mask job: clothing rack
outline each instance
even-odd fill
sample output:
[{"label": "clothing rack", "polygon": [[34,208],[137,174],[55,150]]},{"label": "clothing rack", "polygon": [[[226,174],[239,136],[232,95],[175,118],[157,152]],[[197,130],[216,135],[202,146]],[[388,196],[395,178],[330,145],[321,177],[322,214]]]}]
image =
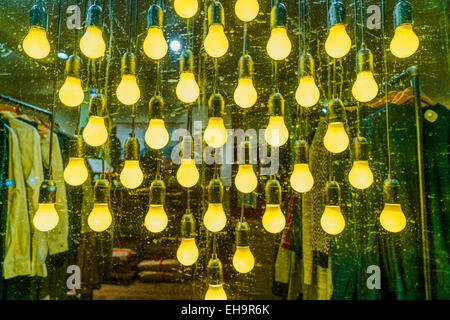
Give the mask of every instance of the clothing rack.
[{"label": "clothing rack", "polygon": [[0,99],[22,106],[34,111],[38,112],[47,116],[50,118],[52,113],[49,111],[36,106],[30,104],[2,94],[0,94]]}]

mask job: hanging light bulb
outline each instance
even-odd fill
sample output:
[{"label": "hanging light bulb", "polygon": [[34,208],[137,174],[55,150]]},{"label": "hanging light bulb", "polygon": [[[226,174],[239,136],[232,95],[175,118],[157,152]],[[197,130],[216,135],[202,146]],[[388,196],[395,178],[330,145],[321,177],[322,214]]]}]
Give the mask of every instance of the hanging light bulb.
[{"label": "hanging light bulb", "polygon": [[352,147],[353,161],[353,165],[348,177],[350,182],[353,187],[360,189],[365,189],[372,185],[373,181],[373,175],[368,162],[369,158],[368,144],[366,139],[363,137],[357,137],[353,139]]},{"label": "hanging light bulb", "polygon": [[150,187],[150,202],[149,209],[145,218],[145,226],[149,231],[154,233],[158,233],[162,231],[166,228],[168,222],[168,218],[164,208],[166,194],[166,190],[165,185],[163,181],[157,178],[157,179],[153,181]]},{"label": "hanging light bulb", "polygon": [[199,95],[200,91],[199,87],[195,79],[194,70],[194,57],[192,51],[188,49],[185,49],[180,57],[180,79],[176,87],[176,94],[179,100],[185,103],[191,103],[197,100]]},{"label": "hanging light bulb", "polygon": [[294,169],[292,174],[290,178],[290,183],[292,187],[296,192],[303,193],[310,191],[314,184],[314,180],[310,170],[308,162],[309,154],[309,147],[307,142],[303,139],[296,142],[294,146],[295,160]]},{"label": "hanging light bulb", "polygon": [[36,229],[40,231],[45,232],[49,231],[55,228],[58,223],[59,219],[58,213],[55,208],[56,192],[57,187],[55,181],[51,180],[44,180],[40,186],[39,197],[39,201],[38,208],[33,218],[33,224]]},{"label": "hanging light bulb", "polygon": [[106,47],[103,37],[102,32],[102,20],[103,12],[101,7],[95,3],[89,7],[87,14],[86,29],[85,33],[80,40],[80,49],[83,54],[89,58],[96,59],[100,57],[104,54]]},{"label": "hanging light bulb", "polygon": [[328,128],[323,141],[326,148],[329,152],[336,153],[340,153],[347,149],[349,143],[349,139],[344,126],[344,117],[345,111],[343,103],[340,99],[332,99],[329,104],[327,109],[328,119]]},{"label": "hanging light bulb", "polygon": [[328,35],[327,39],[325,43],[325,49],[328,55],[333,58],[341,58],[345,56],[349,51],[351,47],[351,40],[346,31],[345,26],[345,7],[340,0],[333,0],[329,9],[328,14]]},{"label": "hanging light bulb", "polygon": [[267,182],[265,189],[266,197],[266,208],[263,217],[262,221],[264,229],[271,233],[279,233],[284,229],[286,221],[285,217],[280,207],[281,203],[281,185],[277,179],[272,179]]},{"label": "hanging light bulb", "polygon": [[238,161],[239,165],[238,172],[235,178],[235,184],[237,189],[242,193],[250,193],[254,191],[258,185],[258,181],[255,173],[253,167],[253,163],[256,163],[256,149],[250,141],[247,140],[240,143],[238,147]]},{"label": "hanging light bulb", "polygon": [[216,178],[211,180],[208,187],[208,208],[203,218],[203,222],[206,228],[207,229],[212,232],[219,232],[225,227],[227,219],[222,205],[223,199],[223,186],[220,178]]},{"label": "hanging light bulb", "polygon": [[188,19],[189,18],[193,17],[196,13],[198,9],[198,0],[175,0],[174,3],[174,8],[176,12],[180,17]]},{"label": "hanging light bulb", "polygon": [[189,188],[194,186],[198,182],[199,178],[199,173],[197,168],[195,164],[195,159],[193,159],[193,142],[191,136],[184,136],[182,143],[182,155],[180,167],[178,168],[177,175],[177,181],[184,187]]},{"label": "hanging light bulb", "polygon": [[133,105],[139,100],[140,96],[140,90],[137,84],[136,79],[135,73],[136,63],[136,58],[134,54],[130,52],[128,52],[123,55],[121,62],[121,68],[122,78],[120,83],[117,88],[116,93],[117,97],[121,103],[128,105]]},{"label": "hanging light bulb", "polygon": [[166,146],[169,140],[169,134],[165,126],[164,119],[164,100],[160,95],[156,95],[151,98],[149,105],[149,115],[150,119],[148,128],[145,134],[145,138],[146,144],[150,147],[154,149],[160,149]]},{"label": "hanging light bulb", "polygon": [[47,38],[48,18],[47,13],[45,9],[42,5],[42,1],[36,1],[36,4],[31,8],[30,13],[30,28],[27,34],[22,43],[25,53],[32,58],[37,59],[42,59],[48,56],[50,50],[50,46],[49,42]]},{"label": "hanging light bulb", "polygon": [[234,92],[234,99],[237,105],[243,108],[247,108],[251,107],[256,103],[257,99],[257,92],[254,86],[252,77],[253,73],[253,61],[250,55],[246,54],[240,58],[238,68],[239,73],[239,77],[238,84]]},{"label": "hanging light bulb", "polygon": [[236,271],[240,273],[246,273],[250,272],[253,268],[255,263],[254,257],[250,250],[249,245],[249,237],[250,229],[249,224],[245,221],[239,221],[236,226],[235,230],[236,234],[236,249],[235,253],[233,257],[233,265]]},{"label": "hanging light bulb", "polygon": [[143,180],[143,173],[140,167],[139,160],[140,150],[140,146],[138,140],[134,137],[134,133],[131,133],[129,138],[126,141],[124,147],[124,156],[125,162],[124,167],[120,175],[120,181],[126,188],[130,189],[134,189],[140,186]]},{"label": "hanging light bulb", "polygon": [[167,42],[165,38],[163,33],[163,29],[164,13],[161,7],[156,4],[152,4],[148,10],[147,22],[148,28],[147,35],[144,41],[143,46],[144,51],[147,56],[152,59],[157,60],[161,59],[167,54],[168,48]]},{"label": "hanging light bulb", "polygon": [[226,143],[227,139],[227,132],[223,121],[223,117],[225,105],[224,99],[220,93],[216,92],[211,95],[211,96],[208,102],[209,108],[209,118],[208,125],[204,133],[204,139],[206,143],[210,146],[214,148],[220,148]]},{"label": "hanging light bulb", "polygon": [[87,124],[83,131],[83,138],[86,143],[91,146],[97,147],[103,145],[107,140],[108,136],[108,132],[105,126],[105,120],[103,116],[105,109],[106,102],[104,96],[101,94],[96,94],[91,97],[89,107],[89,119]]},{"label": "hanging light bulb", "polygon": [[279,93],[274,93],[269,97],[268,108],[268,112],[270,116],[268,125],[265,131],[265,139],[268,144],[274,147],[279,147],[285,144],[289,137],[289,133],[287,128],[284,122],[284,100],[283,96]]},{"label": "hanging light bulb", "polygon": [[61,102],[67,106],[74,107],[78,106],[83,102],[84,98],[84,94],[83,90],[81,86],[80,74],[80,70],[82,61],[79,56],[71,55],[66,62],[66,77],[65,81],[63,85],[60,89],[58,94]]},{"label": "hanging light bulb", "polygon": [[340,205],[340,187],[336,181],[327,181],[325,188],[325,208],[323,213],[321,219],[320,223],[323,230],[329,234],[333,235],[337,235],[343,231],[345,227],[345,220],[341,212]]},{"label": "hanging light bulb", "polygon": [[209,283],[209,287],[205,295],[205,300],[227,300],[227,296],[223,288],[223,269],[222,264],[214,252],[213,255],[209,262],[207,267]]},{"label": "hanging light bulb", "polygon": [[301,56],[299,60],[298,72],[299,74],[299,83],[298,87],[296,91],[296,100],[300,106],[305,107],[311,107],[317,104],[320,97],[320,93],[314,79],[314,61],[312,57],[309,53],[306,53]]},{"label": "hanging light bulb", "polygon": [[207,54],[214,58],[218,58],[223,56],[227,52],[229,47],[229,43],[224,31],[225,20],[224,15],[224,9],[221,3],[215,0],[210,4],[208,11],[208,16],[209,28],[208,33],[204,41],[204,47]]},{"label": "hanging light bulb", "polygon": [[380,222],[383,228],[390,232],[394,233],[402,231],[406,225],[406,218],[402,210],[400,200],[400,194],[401,190],[398,180],[389,178],[384,181],[383,190],[384,207],[380,215]]},{"label": "hanging light bulb", "polygon": [[417,36],[413,30],[413,13],[411,4],[408,1],[400,0],[395,7],[394,12],[394,25],[395,31],[394,36],[390,44],[390,49],[393,55],[399,58],[406,58],[410,56],[416,52],[419,46],[419,40]]},{"label": "hanging light bulb", "polygon": [[290,53],[292,48],[292,44],[287,35],[286,24],[287,26],[287,10],[284,4],[280,1],[276,1],[276,2],[271,11],[271,34],[268,42],[266,46],[266,49],[270,57],[275,60],[282,60],[286,58]]},{"label": "hanging light bulb", "polygon": [[252,20],[256,18],[259,12],[259,4],[257,0],[237,0],[235,6],[235,11],[236,15],[241,21],[246,22],[252,21]]},{"label": "hanging light bulb", "polygon": [[94,204],[93,208],[88,217],[88,224],[91,229],[96,232],[102,232],[109,228],[112,222],[112,217],[111,213],[109,209],[109,201],[110,185],[107,179],[100,179],[95,183],[94,190]]},{"label": "hanging light bulb", "polygon": [[179,262],[183,265],[188,266],[193,265],[197,261],[199,253],[195,241],[195,220],[193,216],[188,209],[183,216],[181,222],[181,232],[180,236],[181,238],[181,242],[179,247],[177,251],[177,258]]},{"label": "hanging light bulb", "polygon": [[357,57],[357,78],[352,88],[352,93],[355,99],[361,102],[367,102],[373,100],[376,96],[378,92],[378,86],[374,78],[373,73],[373,56],[370,50],[363,45],[363,48],[359,50]]},{"label": "hanging light bulb", "polygon": [[69,152],[69,161],[64,171],[64,180],[69,184],[73,186],[78,186],[84,183],[88,177],[88,171],[86,167],[83,150],[83,140],[81,136],[75,135],[71,142]]}]

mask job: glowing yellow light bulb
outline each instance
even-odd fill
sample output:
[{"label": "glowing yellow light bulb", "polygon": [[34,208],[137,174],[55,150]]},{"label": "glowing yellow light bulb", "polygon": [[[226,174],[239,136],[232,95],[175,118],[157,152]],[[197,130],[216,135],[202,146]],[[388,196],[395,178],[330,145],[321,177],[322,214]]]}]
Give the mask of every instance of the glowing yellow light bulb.
[{"label": "glowing yellow light bulb", "polygon": [[384,208],[380,216],[380,222],[384,229],[390,232],[400,232],[405,228],[406,224],[406,219],[400,204],[395,204],[385,203]]},{"label": "glowing yellow light bulb", "polygon": [[344,230],[345,226],[345,220],[342,214],[339,206],[334,206],[326,205],[324,211],[320,221],[322,229],[329,234],[336,235],[340,233]]},{"label": "glowing yellow light bulb", "polygon": [[286,58],[290,54],[292,47],[292,45],[287,35],[286,27],[273,27],[271,33],[271,35],[267,44],[266,49],[270,57],[275,60],[282,60]]},{"label": "glowing yellow light bulb", "polygon": [[236,247],[236,249],[235,253],[233,257],[233,265],[236,270],[240,273],[246,273],[250,272],[253,268],[255,262],[254,257],[250,250],[251,249],[247,246],[243,247]]},{"label": "glowing yellow light bulb", "polygon": [[237,0],[235,6],[235,12],[237,17],[242,21],[247,22],[251,21],[257,17],[259,10],[259,4],[257,0]]},{"label": "glowing yellow light bulb", "polygon": [[263,226],[265,230],[271,233],[278,233],[282,231],[284,229],[286,220],[284,215],[282,211],[281,210],[280,205],[268,204],[267,203],[265,212],[262,220]]},{"label": "glowing yellow light bulb", "polygon": [[144,51],[147,56],[152,59],[157,60],[162,59],[166,54],[168,50],[168,46],[165,38],[163,32],[162,28],[156,27],[150,27],[148,30],[147,36],[144,41],[143,46]]},{"label": "glowing yellow light bulb", "polygon": [[81,86],[81,80],[78,78],[67,76],[65,82],[59,91],[59,97],[62,103],[68,106],[74,107],[79,105],[83,102],[84,98],[84,94],[83,90]]},{"label": "glowing yellow light bulb", "polygon": [[209,117],[208,125],[204,133],[204,139],[206,143],[210,146],[215,148],[219,148],[225,144],[227,140],[227,132],[222,117]]},{"label": "glowing yellow light bulb", "polygon": [[189,18],[193,17],[196,13],[198,9],[198,1],[196,0],[175,0],[174,3],[174,7],[176,12],[180,17],[185,18]]},{"label": "glowing yellow light bulb", "polygon": [[290,183],[293,189],[297,192],[303,193],[307,192],[311,189],[314,184],[314,180],[309,168],[309,165],[305,163],[294,164],[294,169],[292,174],[290,178]]},{"label": "glowing yellow light bulb", "polygon": [[252,78],[240,78],[238,81],[238,85],[234,92],[234,99],[237,105],[243,108],[248,108],[252,106],[256,103],[257,99],[257,92],[253,84]]},{"label": "glowing yellow light bulb", "polygon": [[340,122],[336,122],[334,123],[329,123],[328,128],[323,141],[325,146],[327,150],[333,153],[340,153],[347,149],[349,143],[349,139],[344,127],[344,123]]},{"label": "glowing yellow light bulb", "polygon": [[189,266],[193,264],[197,261],[199,253],[195,242],[195,238],[182,238],[181,241],[180,245],[177,251],[177,258],[180,263],[186,266]]},{"label": "glowing yellow light bulb", "polygon": [[219,232],[225,227],[227,219],[224,211],[222,203],[209,203],[208,208],[204,216],[203,221],[205,226],[209,231],[214,232]]},{"label": "glowing yellow light bulb", "polygon": [[240,192],[245,193],[249,193],[256,189],[258,182],[256,175],[253,169],[253,165],[249,164],[245,165],[239,165],[238,172],[235,179],[235,183],[236,187]]},{"label": "glowing yellow light bulb", "polygon": [[193,159],[182,159],[181,164],[177,172],[177,181],[184,187],[189,188],[193,186],[198,182],[199,178],[199,173],[197,168],[195,164],[195,160]]},{"label": "glowing yellow light bulb", "polygon": [[145,226],[149,231],[154,233],[158,233],[164,230],[166,227],[168,223],[168,218],[163,205],[150,205],[148,212],[145,218]]},{"label": "glowing yellow light bulb", "polygon": [[78,186],[84,183],[88,177],[88,171],[85,164],[85,159],[83,158],[70,157],[67,165],[64,171],[64,180],[69,184],[74,186]]},{"label": "glowing yellow light bulb", "polygon": [[185,103],[191,103],[195,101],[198,97],[200,92],[199,87],[192,72],[182,72],[180,75],[180,79],[176,87],[176,94],[179,100]]},{"label": "glowing yellow light bulb", "polygon": [[289,137],[289,133],[287,128],[284,122],[284,117],[280,116],[270,116],[269,123],[265,131],[265,139],[268,144],[272,146],[277,147],[284,145],[287,141]]},{"label": "glowing yellow light bulb", "polygon": [[120,175],[120,180],[123,185],[127,188],[130,189],[134,189],[141,185],[141,184],[143,180],[143,174],[139,164],[139,160],[126,160],[125,163],[124,167]]},{"label": "glowing yellow light bulb", "polygon": [[352,88],[352,93],[355,99],[361,102],[367,102],[373,100],[376,96],[378,92],[378,86],[371,71],[362,71],[358,73],[357,78]]},{"label": "glowing yellow light bulb", "polygon": [[87,124],[83,131],[83,138],[85,142],[89,145],[94,146],[94,147],[103,145],[106,141],[108,137],[108,132],[105,126],[104,117],[90,116]]},{"label": "glowing yellow light bulb", "polygon": [[329,32],[327,39],[325,43],[325,49],[328,55],[334,58],[340,58],[346,55],[349,51],[351,47],[351,40],[346,31],[344,24],[336,24],[330,27]]},{"label": "glowing yellow light bulb", "polygon": [[95,26],[88,26],[85,33],[80,41],[80,48],[83,54],[89,58],[96,59],[100,57],[104,54],[106,47],[105,43],[102,36],[102,31],[99,27]]},{"label": "glowing yellow light bulb", "polygon": [[160,119],[150,119],[149,126],[145,134],[145,140],[148,146],[154,149],[160,149],[166,146],[169,140],[169,133],[165,127],[164,120]]},{"label": "glowing yellow light bulb", "polygon": [[419,40],[417,36],[414,32],[411,24],[402,24],[397,26],[395,30],[394,36],[390,44],[390,49],[393,55],[399,58],[406,58],[410,56],[416,52],[419,46]]},{"label": "glowing yellow light bulb", "polygon": [[137,83],[135,75],[124,74],[120,83],[116,90],[116,94],[120,102],[127,105],[131,105],[136,103],[140,97],[140,90]]},{"label": "glowing yellow light bulb", "polygon": [[373,182],[373,175],[369,165],[368,161],[354,161],[351,171],[349,173],[349,180],[352,186],[359,189],[365,189],[369,187]]},{"label": "glowing yellow light bulb", "polygon": [[223,288],[223,285],[221,284],[219,285],[209,285],[209,287],[207,291],[205,296],[205,300],[227,300],[227,296]]},{"label": "glowing yellow light bulb", "polygon": [[100,232],[104,231],[109,228],[112,222],[112,217],[107,203],[95,203],[92,210],[88,217],[88,224],[91,229],[96,232]]},{"label": "glowing yellow light bulb", "polygon": [[209,30],[204,42],[204,47],[207,54],[214,58],[218,58],[222,56],[227,52],[229,47],[229,43],[227,38],[225,34],[223,25],[219,24],[212,24],[209,26]]},{"label": "glowing yellow light bulb", "polygon": [[300,79],[298,87],[296,91],[296,99],[300,106],[307,107],[311,107],[317,104],[320,97],[320,93],[318,88],[313,77],[311,76],[305,76]]},{"label": "glowing yellow light bulb", "polygon": [[33,224],[36,229],[40,231],[45,232],[49,231],[55,228],[58,223],[59,219],[58,213],[55,208],[55,203],[40,203],[33,219]]},{"label": "glowing yellow light bulb", "polygon": [[50,50],[50,46],[49,42],[47,38],[46,30],[44,28],[36,26],[31,26],[27,35],[23,41],[23,48],[26,54],[32,58],[36,59],[40,59],[45,58],[49,54]]}]

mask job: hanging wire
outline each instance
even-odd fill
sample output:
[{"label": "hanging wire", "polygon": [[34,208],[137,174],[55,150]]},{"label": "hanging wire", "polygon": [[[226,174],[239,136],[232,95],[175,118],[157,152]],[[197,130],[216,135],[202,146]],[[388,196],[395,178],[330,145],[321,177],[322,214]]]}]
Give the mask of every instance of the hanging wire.
[{"label": "hanging wire", "polygon": [[247,54],[246,45],[247,29],[247,23],[245,22],[243,22],[243,55],[246,55]]},{"label": "hanging wire", "polygon": [[132,35],[133,29],[133,0],[129,0],[129,36],[128,43],[129,41],[128,47],[128,51],[131,52],[133,47],[133,43],[132,39],[133,39]]},{"label": "hanging wire", "polygon": [[332,94],[332,98],[335,99],[336,97],[336,58],[333,58],[332,64],[333,70],[333,78],[332,83],[333,81]]},{"label": "hanging wire", "polygon": [[212,256],[213,259],[217,259],[217,246],[216,233],[213,233],[212,245],[213,249]]},{"label": "hanging wire", "polygon": [[214,93],[217,93],[218,91],[218,59],[216,58],[214,58],[214,78],[213,89]]},{"label": "hanging wire", "polygon": [[361,24],[361,47],[365,46],[364,29],[365,31],[364,13],[364,1],[362,0],[360,0],[360,6]]},{"label": "hanging wire", "polygon": [[[74,55],[78,55],[78,48],[79,36],[79,32],[77,27],[75,27],[74,30],[74,49],[73,53]],[[81,104],[77,106],[77,122],[75,130],[75,135],[79,135],[80,134],[79,125],[80,127],[81,108]],[[80,6],[80,0],[76,0],[75,3],[79,8]],[[84,16],[83,19],[84,21]]]},{"label": "hanging wire", "polygon": [[138,31],[139,13],[139,1],[137,0],[135,0],[135,12],[134,29],[134,37],[135,37],[134,41],[134,45],[135,51],[138,47]]},{"label": "hanging wire", "polygon": [[[354,0],[354,13],[355,17],[354,22],[354,31],[355,51],[355,74],[357,70],[357,60],[358,52],[357,47],[358,49],[357,34],[358,15],[357,4],[357,0]],[[357,101],[357,136],[360,137],[360,103],[361,102]],[[363,25],[363,12],[361,9],[362,23]],[[362,38],[361,46],[362,46],[364,42]],[[362,29],[362,34],[364,34],[363,30]]]},{"label": "hanging wire", "polygon": [[240,222],[244,222],[245,205],[245,194],[243,193],[241,193],[241,209]]}]

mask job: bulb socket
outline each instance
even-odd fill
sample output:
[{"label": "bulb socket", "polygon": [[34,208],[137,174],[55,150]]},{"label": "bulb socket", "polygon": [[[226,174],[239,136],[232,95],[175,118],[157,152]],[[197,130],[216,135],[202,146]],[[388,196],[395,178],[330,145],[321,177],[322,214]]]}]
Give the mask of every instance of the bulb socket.
[{"label": "bulb socket", "polygon": [[164,120],[164,111],[165,103],[163,97],[158,95],[154,95],[150,100],[149,105],[149,118],[152,119],[159,119]]},{"label": "bulb socket", "polygon": [[212,285],[219,285],[223,283],[223,269],[221,261],[216,257],[214,257],[209,260],[208,264],[207,269],[209,284]]},{"label": "bulb socket", "polygon": [[125,141],[124,148],[124,159],[127,160],[139,160],[140,156],[140,145],[138,139],[133,136],[131,136]]},{"label": "bulb socket", "polygon": [[240,57],[238,64],[238,70],[239,78],[252,78],[253,74],[253,60],[251,56],[247,54],[244,55]]},{"label": "bulb socket", "polygon": [[180,57],[180,73],[187,72],[194,73],[194,56],[191,50],[187,49],[183,51]]},{"label": "bulb socket", "polygon": [[45,179],[41,184],[39,191],[39,203],[55,203],[56,199],[56,194],[57,188],[56,184],[54,180],[49,180]]},{"label": "bulb socket", "polygon": [[309,146],[306,140],[302,139],[295,142],[294,146],[295,164],[308,164],[309,162]]},{"label": "bulb socket", "polygon": [[65,71],[66,76],[69,76],[80,79],[81,77],[81,69],[82,61],[80,57],[76,55],[71,55],[67,60],[66,62]]},{"label": "bulb socket", "polygon": [[246,139],[245,141],[240,142],[238,146],[238,155],[237,161],[238,159],[238,164],[243,165],[253,164],[256,163],[257,153],[257,151],[256,146]]},{"label": "bulb socket", "polygon": [[268,103],[268,110],[269,116],[280,116],[284,117],[285,100],[281,94],[282,93],[273,93],[270,97]]},{"label": "bulb socket", "polygon": [[223,185],[220,178],[216,178],[211,180],[208,186],[208,202],[214,204],[218,204],[223,202]]},{"label": "bulb socket", "polygon": [[221,3],[217,1],[213,0],[208,9],[208,20],[209,26],[213,24],[220,24],[225,27],[225,20],[224,9]]},{"label": "bulb socket", "polygon": [[399,25],[406,24],[413,24],[413,10],[412,6],[408,1],[400,0],[396,5],[393,12],[393,16],[394,28],[398,27]]},{"label": "bulb socket", "polygon": [[180,237],[186,239],[194,238],[195,237],[196,225],[194,216],[189,212],[188,212],[183,215],[183,216],[181,220],[181,226]]},{"label": "bulb socket", "polygon": [[372,54],[370,49],[369,49],[365,47],[359,50],[357,56],[357,73],[365,71],[368,71],[373,72],[373,54]]},{"label": "bulb socket", "polygon": [[95,26],[101,29],[102,27],[102,22],[103,12],[102,8],[98,5],[94,3],[94,4],[89,7],[88,10],[87,15],[86,26]]},{"label": "bulb socket", "polygon": [[266,200],[266,204],[269,205],[281,205],[282,196],[281,192],[281,186],[278,180],[276,179],[270,179],[266,184],[265,188]]},{"label": "bulb socket", "polygon": [[147,25],[149,28],[152,27],[160,27],[160,29],[163,25],[164,19],[164,13],[162,9],[159,5],[155,4],[152,4],[149,8],[147,14]]},{"label": "bulb socket", "polygon": [[109,204],[110,194],[110,184],[108,180],[106,179],[98,179],[95,184],[94,189],[94,203],[104,203]]},{"label": "bulb socket", "polygon": [[164,183],[163,180],[158,179],[153,181],[150,187],[149,197],[150,199],[150,205],[165,205],[166,192],[166,188]]},{"label": "bulb socket", "polygon": [[383,197],[384,203],[395,204],[400,204],[400,195],[401,189],[398,180],[394,179],[389,179],[389,178],[384,181],[383,188]]},{"label": "bulb socket", "polygon": [[106,109],[106,100],[103,94],[97,93],[90,98],[89,107],[89,116],[93,116],[104,117],[104,116]]},{"label": "bulb socket", "polygon": [[124,75],[135,75],[136,71],[136,56],[131,52],[127,52],[122,56],[121,61],[121,74]]},{"label": "bulb socket", "polygon": [[329,124],[330,123],[344,122],[345,117],[344,114],[345,112],[344,105],[340,99],[336,98],[334,99],[333,99],[329,102],[327,110]]},{"label": "bulb socket", "polygon": [[340,206],[340,188],[339,184],[335,181],[328,181],[325,186],[325,205],[334,206]]},{"label": "bulb socket", "polygon": [[46,31],[48,28],[48,15],[45,9],[42,4],[42,1],[38,1],[31,9],[30,12],[30,26],[37,26],[45,29]]},{"label": "bulb socket", "polygon": [[213,93],[209,99],[208,104],[208,113],[209,117],[223,117],[224,113],[225,106],[225,102],[222,95],[220,93],[216,92],[217,93]]},{"label": "bulb socket", "polygon": [[274,5],[271,10],[271,28],[278,27],[286,27],[287,23],[287,10],[285,5],[281,1],[277,1]]},{"label": "bulb socket", "polygon": [[329,8],[327,16],[327,22],[328,28],[329,28],[336,24],[344,24],[345,20],[346,13],[346,9],[342,1],[338,0],[333,0]]},{"label": "bulb socket", "polygon": [[353,161],[368,161],[369,159],[369,145],[366,138],[364,137],[355,137],[353,140],[351,147],[351,151],[353,156]]},{"label": "bulb socket", "polygon": [[300,56],[298,64],[298,70],[299,78],[306,76],[310,76],[313,77],[314,75],[314,60],[311,54],[307,53]]},{"label": "bulb socket", "polygon": [[194,144],[193,140],[191,136],[184,136],[182,140],[181,149],[182,159],[194,159],[193,154],[194,156]]},{"label": "bulb socket", "polygon": [[236,226],[235,231],[235,242],[237,247],[248,247],[250,243],[250,229],[249,224],[245,221],[239,221]]},{"label": "bulb socket", "polygon": [[81,135],[75,135],[71,140],[69,146],[69,157],[78,158],[82,158],[84,155],[84,144],[83,139]]}]

